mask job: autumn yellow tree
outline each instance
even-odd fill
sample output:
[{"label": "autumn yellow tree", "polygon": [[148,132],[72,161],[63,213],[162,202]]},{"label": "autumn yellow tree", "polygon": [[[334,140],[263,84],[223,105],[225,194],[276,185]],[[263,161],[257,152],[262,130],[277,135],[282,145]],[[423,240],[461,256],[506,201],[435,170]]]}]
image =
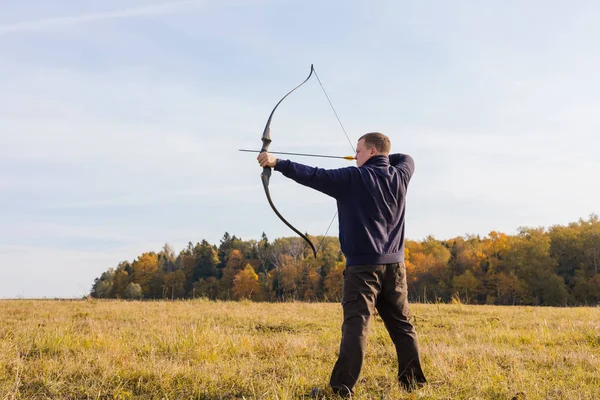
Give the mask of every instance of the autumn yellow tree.
[{"label": "autumn yellow tree", "polygon": [[497,272],[500,268],[501,260],[506,254],[510,246],[509,237],[505,234],[500,232],[492,231],[482,241],[482,247],[483,255],[485,258],[487,266],[487,270],[493,273]]},{"label": "autumn yellow tree", "polygon": [[128,273],[126,269],[119,266],[115,272],[114,281],[114,287],[113,289],[114,297],[119,298],[125,298],[124,294],[126,286],[131,282],[131,278]]},{"label": "autumn yellow tree", "polygon": [[404,261],[407,265],[407,278],[409,290],[413,297],[419,298],[426,302],[431,298],[449,298],[451,294],[451,272],[448,267],[448,263],[451,258],[451,253],[443,244],[431,236],[429,236],[422,242],[407,241],[405,245],[409,259]]},{"label": "autumn yellow tree", "polygon": [[240,250],[235,249],[231,251],[227,259],[226,266],[222,272],[222,276],[219,282],[219,298],[229,299],[231,298],[233,283],[235,277],[240,271],[244,262],[244,258]]},{"label": "autumn yellow tree", "polygon": [[235,299],[247,299],[256,298],[259,294],[259,289],[260,289],[258,276],[255,272],[253,268],[250,264],[246,264],[245,268],[238,273],[235,277],[233,281],[233,291]]},{"label": "autumn yellow tree", "polygon": [[151,292],[151,285],[158,268],[158,255],[153,252],[149,253],[144,253],[132,264],[133,272],[133,282],[140,285],[143,295]]}]

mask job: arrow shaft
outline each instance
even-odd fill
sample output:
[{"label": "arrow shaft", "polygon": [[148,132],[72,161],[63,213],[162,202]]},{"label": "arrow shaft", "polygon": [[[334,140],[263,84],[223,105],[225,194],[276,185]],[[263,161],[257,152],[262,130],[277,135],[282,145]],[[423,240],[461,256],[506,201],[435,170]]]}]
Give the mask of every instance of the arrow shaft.
[{"label": "arrow shaft", "polygon": [[[281,152],[276,152],[272,151],[274,152],[268,152],[272,154],[291,155],[299,156],[312,157],[329,158],[340,159],[353,160],[356,158],[353,156],[339,156],[323,155],[313,154],[303,153]],[[239,151],[246,152],[252,152],[257,153],[261,151],[244,149],[239,149]]]}]

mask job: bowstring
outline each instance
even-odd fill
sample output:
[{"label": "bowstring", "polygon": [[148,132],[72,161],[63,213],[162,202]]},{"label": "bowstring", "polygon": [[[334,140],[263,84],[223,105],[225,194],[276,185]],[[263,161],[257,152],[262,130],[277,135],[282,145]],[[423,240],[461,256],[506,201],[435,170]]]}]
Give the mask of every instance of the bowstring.
[{"label": "bowstring", "polygon": [[[313,65],[313,70],[319,84],[328,101],[331,108],[349,143],[351,147],[354,155],[356,151],[337,113],[318,75]],[[325,240],[330,229],[338,214],[337,209],[324,235],[320,241],[319,245],[317,248],[317,253],[318,253]]]},{"label": "bowstring", "polygon": [[315,69],[314,71],[315,77],[316,77],[322,90],[326,97],[343,131],[353,151],[353,154],[356,154],[356,151],[338,115],[326,91]]}]

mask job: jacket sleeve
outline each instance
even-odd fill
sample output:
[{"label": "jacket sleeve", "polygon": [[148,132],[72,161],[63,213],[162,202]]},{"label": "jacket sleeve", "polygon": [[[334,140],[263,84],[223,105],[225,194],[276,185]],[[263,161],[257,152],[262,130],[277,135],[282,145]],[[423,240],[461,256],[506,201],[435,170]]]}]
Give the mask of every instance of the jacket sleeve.
[{"label": "jacket sleeve", "polygon": [[338,199],[342,197],[349,191],[352,171],[355,167],[349,167],[337,169],[324,169],[316,167],[312,167],[287,160],[283,160],[279,159],[274,169],[280,172],[285,176],[305,186],[312,188],[332,197]]},{"label": "jacket sleeve", "polygon": [[400,170],[407,183],[409,182],[413,174],[415,169],[415,165],[414,160],[410,155],[402,154],[390,154],[389,157],[390,165],[394,166]]}]

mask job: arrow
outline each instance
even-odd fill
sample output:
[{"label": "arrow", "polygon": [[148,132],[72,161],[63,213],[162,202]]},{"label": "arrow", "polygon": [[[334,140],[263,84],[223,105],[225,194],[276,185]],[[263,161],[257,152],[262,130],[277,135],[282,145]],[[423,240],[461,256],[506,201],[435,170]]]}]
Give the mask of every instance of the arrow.
[{"label": "arrow", "polygon": [[[351,161],[356,159],[355,156],[339,156],[323,155],[313,154],[301,153],[279,152],[268,152],[272,154],[292,155],[310,157],[330,158],[341,159],[349,160]],[[239,149],[239,151],[244,152],[251,152],[257,153],[261,152],[257,150]]]}]

